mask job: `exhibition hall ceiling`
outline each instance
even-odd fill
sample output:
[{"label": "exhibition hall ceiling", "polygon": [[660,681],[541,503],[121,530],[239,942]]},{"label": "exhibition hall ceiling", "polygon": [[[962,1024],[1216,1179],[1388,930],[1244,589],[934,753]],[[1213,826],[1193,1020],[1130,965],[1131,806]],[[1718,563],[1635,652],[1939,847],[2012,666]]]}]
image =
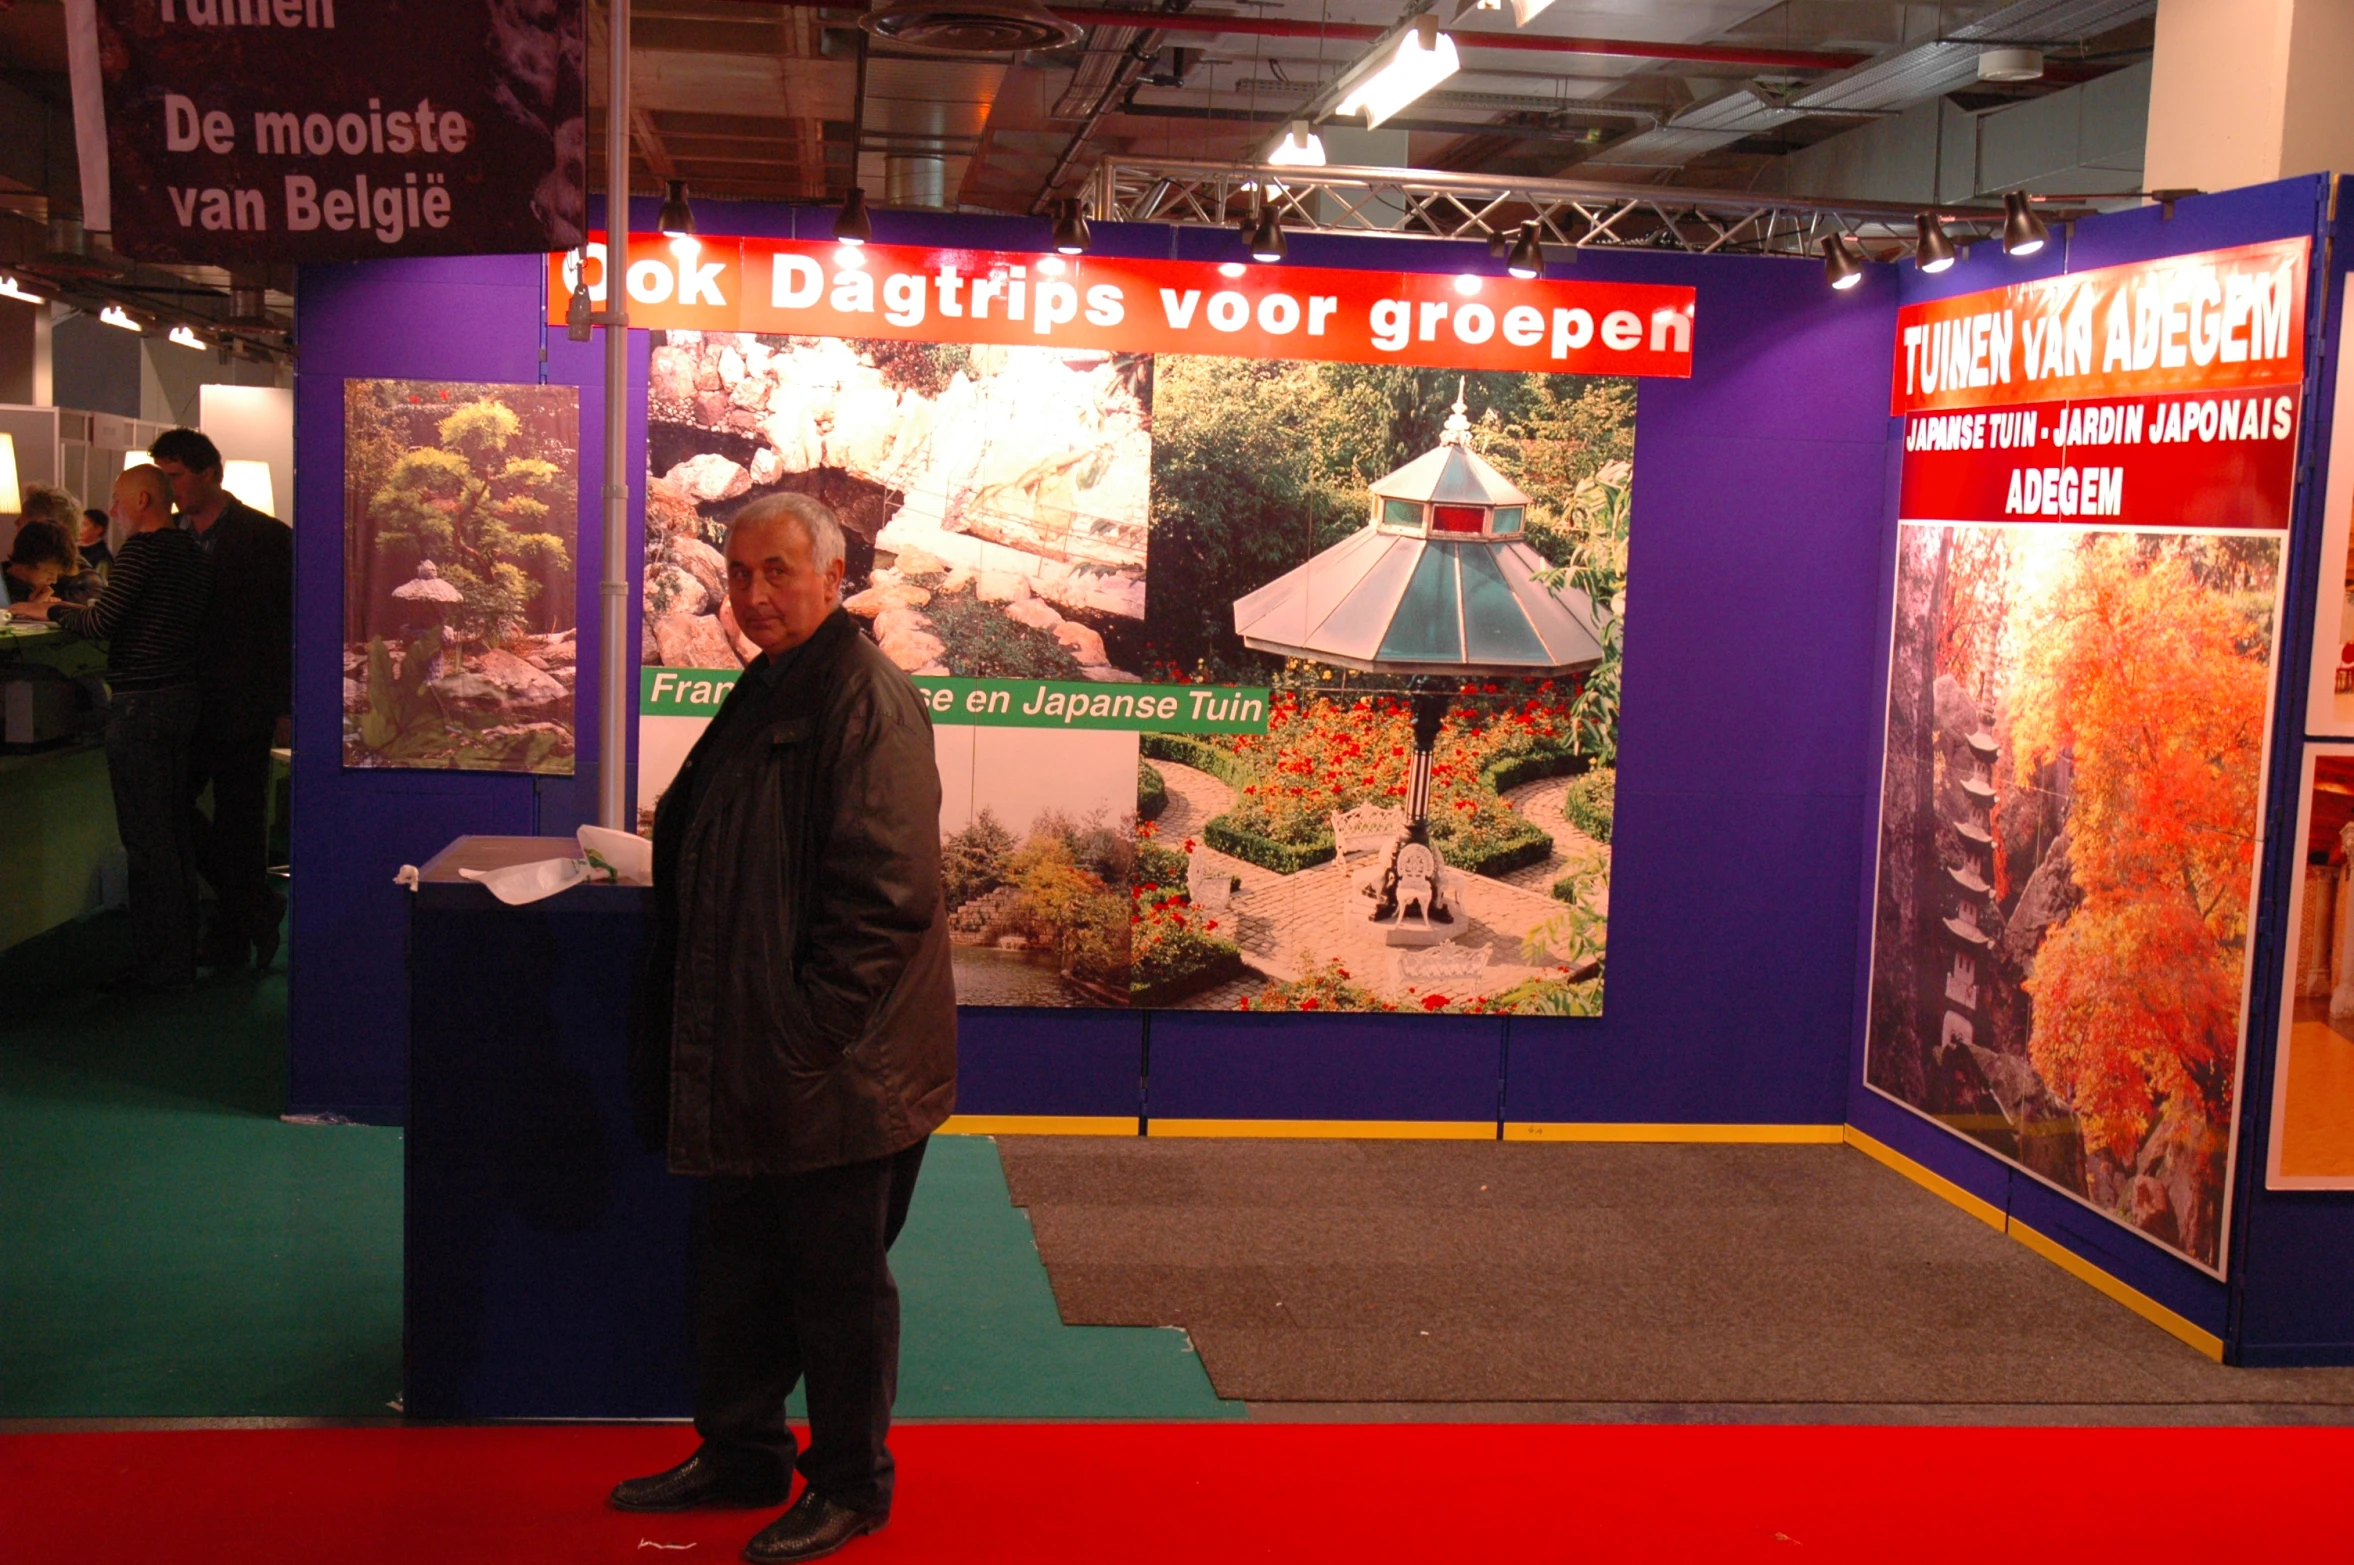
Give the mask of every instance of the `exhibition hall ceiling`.
[{"label": "exhibition hall ceiling", "polygon": [[[686,179],[695,193],[770,199],[836,199],[854,183],[883,203],[1028,213],[1053,196],[1074,193],[1101,156],[1256,159],[1294,115],[1328,110],[1338,78],[1377,46],[1370,39],[1422,10],[1433,10],[1461,48],[1462,70],[1375,135],[1334,137],[1352,121],[1324,124],[1331,159],[1517,176],[1572,176],[1713,187],[1771,187],[1774,162],[1817,141],[1942,95],[1969,112],[1999,108],[2146,60],[2152,38],[2152,0],[2025,0],[1937,5],[1806,0],[1556,0],[1516,28],[1513,9],[1373,0],[1129,0],[1055,7],[1079,34],[1066,46],[1017,54],[942,56],[888,45],[860,27],[862,10],[743,0],[640,0],[634,19],[637,158],[651,177]],[[2041,79],[2011,84],[1979,81],[1977,56],[1989,43],[2040,45],[2047,59]],[[1631,44],[1652,56],[1582,47],[1578,41]],[[945,9],[945,0],[909,0],[892,11]],[[602,139],[592,107],[592,181]],[[1476,46],[1481,33],[1511,39],[1511,48]],[[1105,20],[1129,10],[1158,28]]]}]

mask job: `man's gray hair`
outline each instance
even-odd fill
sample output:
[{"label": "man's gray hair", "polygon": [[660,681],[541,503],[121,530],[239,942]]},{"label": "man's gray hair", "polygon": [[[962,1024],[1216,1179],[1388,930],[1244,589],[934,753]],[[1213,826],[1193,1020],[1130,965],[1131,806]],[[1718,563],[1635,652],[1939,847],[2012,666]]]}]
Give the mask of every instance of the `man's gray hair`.
[{"label": "man's gray hair", "polygon": [[789,520],[800,525],[808,542],[812,564],[821,572],[830,564],[847,560],[844,534],[831,508],[817,499],[797,493],[781,493],[758,499],[737,512],[729,526],[730,541],[738,529]]}]

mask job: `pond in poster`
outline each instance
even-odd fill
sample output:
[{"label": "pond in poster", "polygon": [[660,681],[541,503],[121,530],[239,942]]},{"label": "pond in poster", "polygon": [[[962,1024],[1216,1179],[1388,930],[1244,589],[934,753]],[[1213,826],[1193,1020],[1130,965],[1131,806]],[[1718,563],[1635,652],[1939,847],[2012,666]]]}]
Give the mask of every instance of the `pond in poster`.
[{"label": "pond in poster", "polygon": [[575,545],[577,526],[578,392],[574,387],[354,379],[345,382],[345,571],[343,677],[343,756],[345,766],[570,774],[574,771]]},{"label": "pond in poster", "polygon": [[2219,1268],[2240,1054],[2280,550],[2277,538],[1906,523],[1901,529],[1870,991],[1868,1082],[2212,1271]]},{"label": "pond in poster", "polygon": [[[918,684],[977,680],[1019,690],[1040,727],[974,726],[962,709],[934,711],[944,786],[943,855],[965,1003],[1134,1004],[1234,1009],[1599,1012],[1606,938],[1620,636],[1634,438],[1634,388],[1623,380],[992,347],[668,332],[652,352],[645,658],[650,668],[735,670],[754,651],[731,623],[719,552],[728,518],[760,495],[793,490],[828,500],[848,532],[847,606]],[[1456,919],[1438,949],[1403,960],[1362,918],[1366,869],[1403,824],[1412,743],[1405,679],[1249,651],[1236,633],[1236,603],[1369,528],[1375,483],[1452,442],[1525,497],[1514,538],[1590,619],[1597,657],[1562,679],[1453,678],[1434,753],[1429,838]],[[1065,732],[1037,681],[1080,693],[1194,685],[1257,692],[1249,725],[1131,722]],[[650,811],[702,718],[641,702],[640,810]]]}]

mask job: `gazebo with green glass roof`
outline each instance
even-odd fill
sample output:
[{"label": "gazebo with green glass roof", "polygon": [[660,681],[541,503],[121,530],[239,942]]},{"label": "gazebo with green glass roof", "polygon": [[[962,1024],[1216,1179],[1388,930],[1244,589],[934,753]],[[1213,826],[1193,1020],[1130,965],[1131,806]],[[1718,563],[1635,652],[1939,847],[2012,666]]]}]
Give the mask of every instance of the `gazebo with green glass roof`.
[{"label": "gazebo with green glass roof", "polygon": [[[1460,389],[1437,446],[1372,484],[1370,515],[1363,528],[1234,604],[1236,630],[1248,648],[1365,672],[1402,675],[1414,692],[1414,752],[1407,824],[1374,900],[1373,921],[1395,920],[1398,851],[1415,844],[1430,852],[1427,824],[1431,757],[1451,688],[1473,679],[1557,677],[1585,672],[1601,663],[1603,649],[1593,604],[1573,588],[1549,586],[1540,578],[1552,568],[1522,537],[1529,497],[1470,447],[1465,401]],[[1453,921],[1443,899],[1429,913],[1437,924]]]}]

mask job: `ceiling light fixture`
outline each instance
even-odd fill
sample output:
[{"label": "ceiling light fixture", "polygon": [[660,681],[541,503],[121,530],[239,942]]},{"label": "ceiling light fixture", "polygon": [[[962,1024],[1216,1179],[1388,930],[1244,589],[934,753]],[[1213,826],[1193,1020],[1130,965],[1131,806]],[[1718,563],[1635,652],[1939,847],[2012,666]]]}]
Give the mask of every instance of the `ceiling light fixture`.
[{"label": "ceiling light fixture", "polygon": [[1977,79],[1983,82],[2014,84],[2040,80],[2045,73],[2045,58],[2038,49],[2018,47],[1998,47],[1982,50],[1976,60]]},{"label": "ceiling light fixture", "polygon": [[1439,30],[1435,16],[1425,12],[1403,33],[1384,61],[1355,83],[1334,110],[1339,115],[1363,114],[1367,130],[1376,128],[1459,71],[1459,57],[1452,37]]},{"label": "ceiling light fixture", "polygon": [[100,321],[105,324],[140,334],[144,329],[141,325],[118,306],[109,305],[103,308],[99,316]]},{"label": "ceiling light fixture", "polygon": [[1544,276],[1545,262],[1542,248],[1537,236],[1538,231],[1535,222],[1524,225],[1507,261],[1507,271],[1511,276],[1526,280]]},{"label": "ceiling light fixture", "polygon": [[46,298],[25,290],[14,276],[0,275],[0,297],[10,298],[26,304],[39,305],[48,303]]},{"label": "ceiling light fixture", "polygon": [[1264,161],[1273,166],[1322,167],[1327,161],[1324,146],[1308,120],[1300,119],[1291,122],[1286,132],[1267,155]]},{"label": "ceiling light fixture", "polygon": [[1054,228],[1053,247],[1057,253],[1066,256],[1077,256],[1086,253],[1091,243],[1091,232],[1079,202],[1076,198],[1063,200]]},{"label": "ceiling light fixture", "polygon": [[1272,210],[1263,210],[1249,242],[1250,254],[1254,260],[1264,263],[1276,263],[1284,260],[1288,252],[1288,243],[1281,226]]},{"label": "ceiling light fixture", "polygon": [[1934,275],[1951,268],[1959,257],[1937,214],[1924,211],[1916,218],[1917,236],[1915,263],[1920,272]]},{"label": "ceiling light fixture", "polygon": [[167,342],[186,348],[202,350],[207,346],[188,326],[180,325],[172,328],[167,337]]},{"label": "ceiling light fixture", "polygon": [[1834,290],[1845,291],[1858,286],[1864,279],[1865,258],[1858,243],[1846,234],[1824,236],[1820,244],[1825,256],[1825,278]]},{"label": "ceiling light fixture", "polygon": [[2003,244],[2006,253],[2016,257],[2030,256],[2040,251],[2049,240],[2049,229],[2033,211],[2027,193],[2014,191],[2004,197],[2006,214],[2003,233]]},{"label": "ceiling light fixture", "polygon": [[672,179],[667,182],[667,193],[659,209],[656,221],[657,231],[670,240],[673,253],[683,259],[690,259],[699,252],[695,223],[684,180]]},{"label": "ceiling light fixture", "polygon": [[841,245],[858,246],[868,243],[872,237],[872,225],[862,188],[851,187],[835,222],[834,237]]}]

